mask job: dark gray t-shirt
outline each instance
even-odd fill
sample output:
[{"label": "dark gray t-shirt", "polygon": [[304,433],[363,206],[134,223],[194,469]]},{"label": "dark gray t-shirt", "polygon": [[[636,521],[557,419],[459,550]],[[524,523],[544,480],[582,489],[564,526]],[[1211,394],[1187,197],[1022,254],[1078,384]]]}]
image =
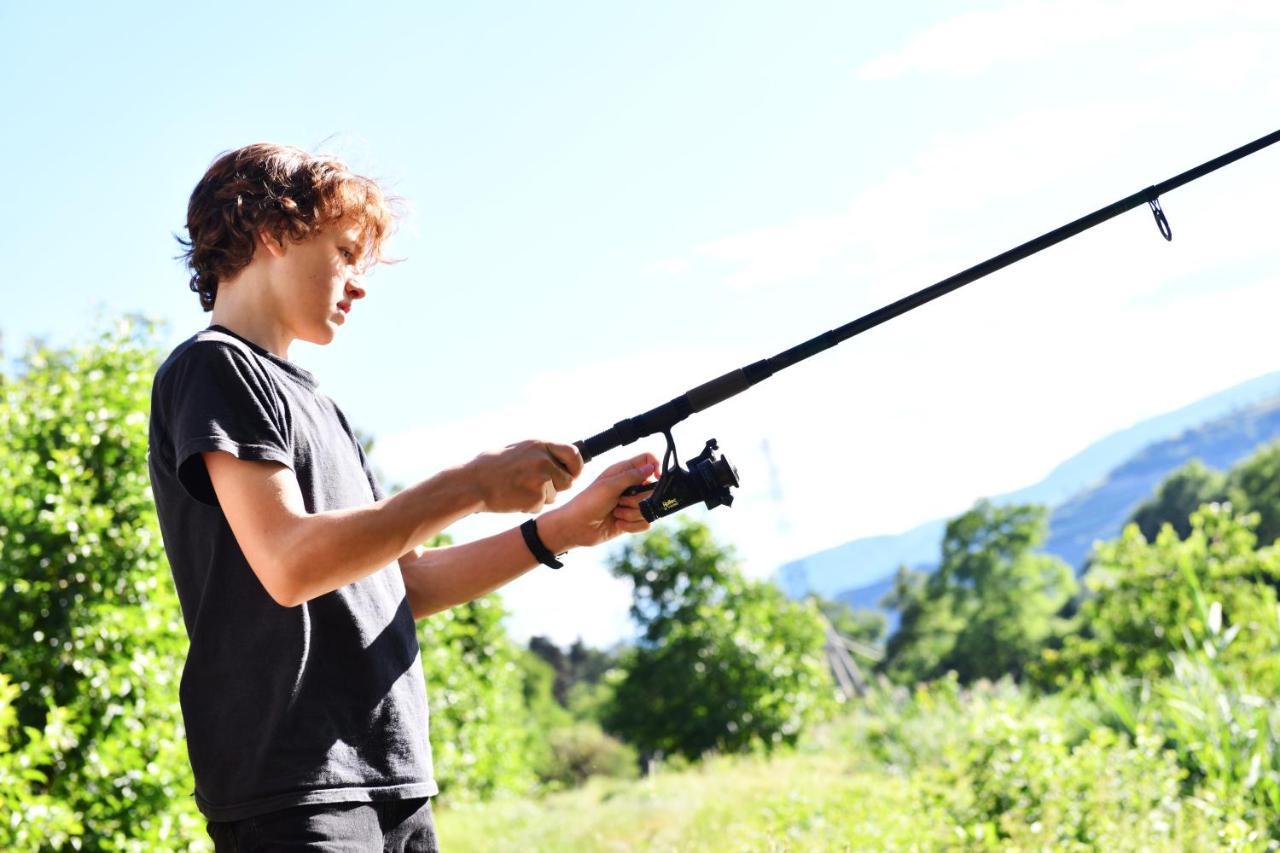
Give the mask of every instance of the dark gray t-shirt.
[{"label": "dark gray t-shirt", "polygon": [[295,472],[308,513],[364,506],[384,496],[344,415],[307,371],[222,327],[214,326],[179,344],[158,370],[153,387],[148,462],[163,538],[191,644],[179,690],[198,805],[210,820],[235,820],[299,804],[412,798],[436,795],[428,736],[428,708],[413,618],[398,565],[392,563],[359,581],[295,607],[283,608],[268,595],[246,560],[213,493],[201,452],[225,451],[244,459],[276,461]]}]

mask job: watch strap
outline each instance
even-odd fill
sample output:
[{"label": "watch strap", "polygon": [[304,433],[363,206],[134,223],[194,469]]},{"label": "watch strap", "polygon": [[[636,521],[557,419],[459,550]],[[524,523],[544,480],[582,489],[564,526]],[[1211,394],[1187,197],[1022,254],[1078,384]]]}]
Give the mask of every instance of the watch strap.
[{"label": "watch strap", "polygon": [[535,518],[531,518],[520,524],[520,530],[525,542],[529,549],[539,562],[551,568],[556,569],[562,568],[563,565],[543,542],[538,535]]}]

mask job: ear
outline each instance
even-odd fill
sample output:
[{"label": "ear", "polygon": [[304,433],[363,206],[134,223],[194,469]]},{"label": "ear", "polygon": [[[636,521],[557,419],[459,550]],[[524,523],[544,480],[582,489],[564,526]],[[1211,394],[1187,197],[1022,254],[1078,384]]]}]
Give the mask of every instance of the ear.
[{"label": "ear", "polygon": [[260,228],[257,233],[258,243],[263,247],[274,257],[278,258],[283,256],[285,252],[285,248],[282,241],[274,237],[264,228]]}]

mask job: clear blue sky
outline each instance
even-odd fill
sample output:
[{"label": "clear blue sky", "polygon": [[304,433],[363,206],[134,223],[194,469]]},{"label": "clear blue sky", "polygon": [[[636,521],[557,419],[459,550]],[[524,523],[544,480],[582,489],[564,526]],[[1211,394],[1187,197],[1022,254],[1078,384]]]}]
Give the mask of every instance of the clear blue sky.
[{"label": "clear blue sky", "polygon": [[[1280,74],[1271,58],[1280,30],[1275,4],[1046,0],[1042,2],[585,4],[356,5],[223,3],[208,13],[177,4],[0,5],[0,174],[6,191],[0,221],[7,305],[0,327],[9,357],[32,335],[66,341],[86,332],[99,305],[109,315],[138,310],[168,321],[172,344],[208,323],[174,258],[189,190],[218,152],[263,138],[328,149],[387,183],[412,206],[394,249],[406,262],[377,272],[335,345],[291,353],[381,446],[376,458],[392,480],[409,481],[495,444],[531,436],[579,439],[723,371],[785,348],[1090,210],[1280,126]],[[687,457],[715,434],[744,476],[740,503],[711,518],[758,576],[790,557],[961,510],[977,497],[1026,485],[1100,435],[1280,366],[1273,344],[1278,261],[1271,196],[1280,174],[1280,152],[1266,152],[1166,198],[1176,240],[1166,247],[1143,210],[879,330],[716,409],[677,431]],[[625,595],[588,553],[569,579],[536,574],[508,589],[516,630],[603,641],[625,633]],[[459,533],[477,536],[515,517],[467,522]]]}]

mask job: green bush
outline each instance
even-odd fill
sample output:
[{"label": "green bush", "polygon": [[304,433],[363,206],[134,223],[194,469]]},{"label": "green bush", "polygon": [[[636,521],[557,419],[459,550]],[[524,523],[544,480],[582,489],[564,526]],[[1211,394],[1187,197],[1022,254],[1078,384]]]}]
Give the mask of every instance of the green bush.
[{"label": "green bush", "polygon": [[1119,539],[1099,545],[1085,580],[1089,592],[1078,614],[1080,632],[1066,637],[1060,650],[1048,650],[1032,672],[1040,683],[1056,686],[1085,685],[1094,676],[1112,673],[1124,676],[1150,678],[1172,674],[1174,655],[1215,642],[1215,636],[1231,637],[1216,652],[1225,666],[1236,671],[1266,697],[1280,694],[1280,637],[1276,591],[1280,583],[1280,547],[1255,548],[1257,516],[1235,514],[1229,505],[1207,505],[1192,515],[1190,535],[1180,541],[1169,525],[1149,544],[1134,524],[1127,527]]},{"label": "green bush", "polygon": [[12,746],[18,739],[17,714],[14,705],[19,690],[4,675],[0,673],[0,850],[28,850],[64,847],[83,837],[85,828],[69,805],[48,794],[48,775],[42,768],[50,766],[54,753],[69,751],[75,744],[75,736],[65,709],[51,709],[43,729],[27,728],[20,749]]},{"label": "green bush", "polygon": [[86,849],[154,850],[184,846],[203,835],[203,823],[195,810],[177,692],[187,642],[161,542],[146,470],[147,430],[151,379],[158,362],[154,329],[141,321],[124,321],[97,334],[90,342],[60,349],[32,345],[15,375],[5,378],[0,403],[0,484],[0,655],[3,670],[20,690],[11,706],[19,726],[7,729],[7,750],[19,755],[47,736],[30,788],[35,802],[52,802],[76,817],[80,827],[64,824],[71,845]]},{"label": "green bush", "polygon": [[505,612],[498,596],[490,595],[419,620],[418,633],[431,712],[430,732],[437,779],[443,799],[463,800],[488,797],[500,792],[526,792],[537,786],[536,768],[546,734],[539,729],[525,701],[526,671],[523,659],[527,653],[511,640],[502,624]]},{"label": "green bush", "polygon": [[578,682],[569,688],[567,698],[567,710],[574,720],[602,724],[609,707],[613,702],[617,686],[625,677],[625,673],[619,668],[615,667],[604,673],[598,682]]},{"label": "green bush", "polygon": [[553,730],[549,734],[550,758],[541,773],[544,780],[561,787],[573,787],[581,785],[593,775],[619,778],[635,778],[638,774],[638,762],[635,750],[604,733],[598,725],[587,723],[577,723],[570,726]]},{"label": "green bush", "polygon": [[1223,834],[1236,839],[1280,838],[1280,708],[1247,688],[1239,675],[1206,655],[1176,655],[1171,676],[1154,682],[1121,678],[1101,679],[1093,686],[1098,703],[1108,711],[1108,722],[1118,730],[1152,732],[1175,754],[1187,774],[1183,790],[1188,802],[1208,817],[1228,828]]},{"label": "green bush", "polygon": [[921,813],[944,814],[966,846],[1024,849],[1202,849],[1249,836],[1250,829],[1227,813],[1201,810],[1193,799],[1183,797],[1186,774],[1163,734],[1140,724],[1131,736],[1101,724],[1106,715],[1081,696],[1032,697],[1007,680],[994,684],[980,682],[968,689],[960,688],[954,676],[908,692],[901,688],[879,689],[854,724],[845,746],[869,763],[908,777]]}]

